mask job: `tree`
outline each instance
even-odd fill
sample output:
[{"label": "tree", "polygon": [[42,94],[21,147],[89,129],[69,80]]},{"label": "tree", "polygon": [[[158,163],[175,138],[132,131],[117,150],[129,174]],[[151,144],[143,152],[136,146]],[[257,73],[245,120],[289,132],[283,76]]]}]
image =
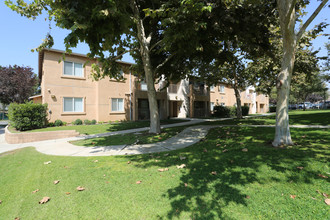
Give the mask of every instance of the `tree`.
[{"label": "tree", "polygon": [[318,14],[328,1],[329,0],[323,0],[318,7],[314,12],[306,21],[300,28],[296,34],[295,30],[297,15],[296,11],[299,12],[299,5],[296,0],[277,0],[278,9],[280,24],[281,31],[283,39],[283,55],[282,59],[280,72],[278,76],[276,85],[277,89],[277,98],[276,121],[275,137],[272,143],[273,147],[278,147],[282,145],[292,145],[293,143],[291,137],[289,126],[289,120],[288,111],[290,88],[292,73],[294,65],[295,59],[295,53],[297,44],[305,32],[306,29]]},{"label": "tree", "polygon": [[[142,71],[147,84],[150,114],[150,133],[160,133],[160,123],[156,97],[155,81],[161,74],[170,75],[178,71],[169,63],[174,60],[175,53],[170,53],[166,49],[164,37],[169,29],[160,22],[170,15],[165,13],[160,16],[153,14],[147,14],[152,10],[156,10],[161,8],[168,4],[168,1],[156,0],[158,1],[138,1],[136,0],[124,1],[119,0],[107,1],[96,0],[92,2],[88,1],[69,0],[65,1],[39,0],[35,0],[28,4],[23,1],[16,1],[16,4],[9,0],[5,2],[10,8],[24,16],[33,19],[45,11],[47,11],[50,20],[54,20],[59,27],[70,30],[70,32],[65,39],[66,52],[71,52],[71,48],[77,46],[78,42],[86,42],[89,46],[91,52],[87,55],[93,59],[96,55],[100,65],[93,64],[93,75],[96,80],[107,76],[118,77],[119,67],[115,61],[122,58],[125,53],[131,53],[136,60],[137,65],[136,69]],[[53,42],[51,35],[47,35],[47,38],[38,50],[48,46],[52,46]],[[173,1],[172,4],[179,4],[179,1]]]},{"label": "tree", "polygon": [[33,69],[29,67],[22,67],[15,65],[14,66],[2,67],[0,65],[0,102],[5,105],[9,105],[9,104],[14,102],[19,103],[23,103],[28,100],[28,99],[34,92],[37,86],[38,81],[37,76],[33,73]]}]

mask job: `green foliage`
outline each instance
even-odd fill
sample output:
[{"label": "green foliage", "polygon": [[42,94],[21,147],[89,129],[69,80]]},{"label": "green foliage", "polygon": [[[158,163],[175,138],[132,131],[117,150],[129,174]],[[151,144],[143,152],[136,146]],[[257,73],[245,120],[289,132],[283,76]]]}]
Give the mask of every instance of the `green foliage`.
[{"label": "green foliage", "polygon": [[[230,107],[224,106],[214,106],[214,111],[213,116],[215,117],[224,118],[235,117],[237,112],[237,107],[233,106],[228,106]],[[249,112],[249,107],[247,106],[241,106],[242,110],[242,116],[247,116]]]},{"label": "green foliage", "polygon": [[270,107],[269,108],[269,112],[276,112],[276,106],[272,106]]},{"label": "green foliage", "polygon": [[225,106],[214,106],[213,115],[214,117],[225,118],[231,117],[231,109]]},{"label": "green foliage", "polygon": [[62,121],[58,119],[58,121],[57,119],[54,123],[54,125],[58,127],[58,126],[62,126],[63,124],[63,122]]},{"label": "green foliage", "polygon": [[47,104],[37,104],[30,102],[26,102],[28,103],[21,104],[13,103],[9,105],[8,112],[8,116],[10,121],[10,125],[17,129],[17,130],[22,131],[41,128],[46,127],[47,119]]},{"label": "green foliage", "polygon": [[85,121],[84,119],[84,124],[87,125],[91,125],[92,123],[90,120],[86,119]]},{"label": "green foliage", "polygon": [[95,125],[97,122],[94,118],[91,122],[92,125]]},{"label": "green foliage", "polygon": [[55,125],[55,123],[53,122],[48,122],[47,127],[54,127]]},{"label": "green foliage", "polygon": [[83,123],[81,119],[77,119],[71,123],[74,125],[82,125]]}]

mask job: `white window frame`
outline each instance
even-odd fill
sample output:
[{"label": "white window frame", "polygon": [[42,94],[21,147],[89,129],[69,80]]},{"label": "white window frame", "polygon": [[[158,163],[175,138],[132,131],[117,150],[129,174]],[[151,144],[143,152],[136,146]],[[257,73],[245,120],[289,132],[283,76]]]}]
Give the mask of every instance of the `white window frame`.
[{"label": "white window frame", "polygon": [[[140,83],[140,87],[141,91],[147,91],[148,89],[147,90],[147,85],[145,81],[141,81]],[[142,88],[145,87],[145,89]]]},{"label": "white window frame", "polygon": [[214,102],[210,102],[210,110],[213,111],[214,109],[215,103]]},{"label": "white window frame", "polygon": [[211,85],[210,87],[210,91],[213,92],[214,92],[214,85]]},{"label": "white window frame", "polygon": [[[82,97],[63,97],[63,108],[63,112],[68,113],[80,113],[84,112],[84,98]],[[73,104],[72,109],[74,110],[70,111],[65,111],[65,107],[64,109],[65,104],[64,103],[65,103],[65,99],[72,99],[72,106]],[[75,104],[75,99],[81,99],[82,101],[82,111],[76,111],[75,108],[74,102]]]},{"label": "white window frame", "polygon": [[[76,62],[70,61],[64,61],[63,66],[63,76],[76,77],[84,78],[84,67],[83,63]],[[71,63],[72,65],[72,71],[73,75],[65,74],[65,64],[67,63]],[[75,65],[78,64],[82,65],[82,74],[81,76],[76,74],[75,69]]]},{"label": "white window frame", "polygon": [[[122,98],[111,98],[111,112],[124,112],[124,99]],[[119,109],[119,104],[118,100],[121,100],[122,100],[122,109]],[[114,103],[114,100],[117,100],[116,102],[116,106],[117,110],[114,110],[114,105],[115,107]]]},{"label": "white window frame", "polygon": [[[225,86],[223,85],[219,85],[219,93],[225,93]],[[222,88],[223,88],[223,89],[222,90]]]}]

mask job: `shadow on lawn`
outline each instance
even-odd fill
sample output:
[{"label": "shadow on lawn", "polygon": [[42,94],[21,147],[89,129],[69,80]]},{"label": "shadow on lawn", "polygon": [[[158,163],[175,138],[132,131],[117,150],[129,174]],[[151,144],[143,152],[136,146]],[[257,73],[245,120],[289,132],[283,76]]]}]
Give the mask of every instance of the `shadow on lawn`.
[{"label": "shadow on lawn", "polygon": [[[315,179],[323,179],[317,175],[323,172],[321,168],[323,163],[327,163],[329,156],[329,152],[327,148],[329,141],[324,135],[317,130],[309,129],[292,129],[292,133],[293,139],[297,141],[297,145],[287,149],[274,148],[270,145],[274,132],[274,128],[227,127],[223,128],[212,129],[204,140],[188,148],[178,151],[170,152],[170,156],[164,156],[165,153],[132,157],[132,159],[138,167],[147,168],[151,166],[168,167],[185,163],[187,168],[176,171],[181,173],[180,184],[175,187],[168,190],[164,197],[168,197],[171,202],[171,209],[164,218],[172,219],[179,216],[184,213],[190,213],[192,219],[207,219],[222,218],[229,219],[233,218],[225,214],[223,209],[233,203],[247,206],[247,198],[254,195],[247,195],[245,187],[251,184],[266,184],[270,182],[299,183],[310,183]],[[321,165],[317,168],[309,168],[309,164],[316,161]],[[179,156],[187,157],[187,160],[180,161]],[[153,158],[157,157],[160,156],[157,163]],[[247,152],[242,151],[243,148],[248,148]],[[296,169],[304,166],[303,170]],[[216,175],[211,174],[215,171]]]}]

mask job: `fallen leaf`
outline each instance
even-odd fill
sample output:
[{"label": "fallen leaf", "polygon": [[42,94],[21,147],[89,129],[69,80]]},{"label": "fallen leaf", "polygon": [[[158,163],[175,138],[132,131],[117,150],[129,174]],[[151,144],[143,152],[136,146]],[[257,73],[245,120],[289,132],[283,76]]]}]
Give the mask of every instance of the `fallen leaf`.
[{"label": "fallen leaf", "polygon": [[140,180],[135,183],[137,184],[141,184],[143,182]]},{"label": "fallen leaf", "polygon": [[316,190],[317,193],[322,194],[319,190]]},{"label": "fallen leaf", "polygon": [[244,145],[244,143],[242,142],[239,143],[242,145]]},{"label": "fallen leaf", "polygon": [[180,155],[180,160],[185,160],[187,158],[182,156],[182,158]]},{"label": "fallen leaf", "polygon": [[223,153],[228,151],[229,150],[225,149],[222,151]]},{"label": "fallen leaf", "polygon": [[66,169],[70,167],[64,166],[65,169],[66,167]]},{"label": "fallen leaf", "polygon": [[327,176],[320,174],[317,175],[323,178],[329,178]]},{"label": "fallen leaf", "polygon": [[189,185],[186,183],[184,183],[185,187],[187,187]]},{"label": "fallen leaf", "polygon": [[310,197],[314,200],[318,200],[316,198],[312,197]]},{"label": "fallen leaf", "polygon": [[175,166],[179,169],[185,168],[187,166],[184,164],[179,165]]},{"label": "fallen leaf", "polygon": [[293,199],[295,199],[296,195],[291,195],[289,196]]},{"label": "fallen leaf", "polygon": [[296,168],[301,170],[305,168],[303,167],[300,166],[296,167]]},{"label": "fallen leaf", "polygon": [[39,204],[43,204],[48,202],[50,199],[50,197],[43,197],[43,199],[39,201]]},{"label": "fallen leaf", "polygon": [[161,138],[163,137],[158,137],[159,140],[163,139]]},{"label": "fallen leaf", "polygon": [[248,149],[247,148],[243,148],[242,151],[244,152],[248,152]]},{"label": "fallen leaf", "polygon": [[250,199],[250,196],[247,195],[246,198],[249,199]]},{"label": "fallen leaf", "polygon": [[325,199],[324,202],[328,205],[330,205],[330,199]]},{"label": "fallen leaf", "polygon": [[158,169],[159,172],[162,172],[170,170],[167,168],[162,168],[164,169]]},{"label": "fallen leaf", "polygon": [[160,157],[161,156],[156,156],[155,158],[159,159]]},{"label": "fallen leaf", "polygon": [[39,189],[37,189],[32,192],[33,194],[39,191]]},{"label": "fallen leaf", "polygon": [[165,153],[167,154],[164,154],[164,156],[169,156],[169,153]]},{"label": "fallen leaf", "polygon": [[204,147],[203,152],[207,152],[207,149],[205,148]]},{"label": "fallen leaf", "polygon": [[61,181],[57,180],[55,180],[53,183],[56,185],[57,184]]},{"label": "fallen leaf", "polygon": [[48,161],[43,163],[46,165],[52,163],[50,162],[52,161]]},{"label": "fallen leaf", "polygon": [[155,160],[155,162],[158,162],[158,160]]},{"label": "fallen leaf", "polygon": [[2,204],[2,201],[0,199],[0,204]]},{"label": "fallen leaf", "polygon": [[131,164],[131,161],[128,161],[127,164]]},{"label": "fallen leaf", "polygon": [[217,175],[217,172],[216,171],[212,171],[211,174],[213,175]]},{"label": "fallen leaf", "polygon": [[13,220],[21,220],[19,219],[21,218],[17,217]]},{"label": "fallen leaf", "polygon": [[93,142],[90,144],[94,145],[97,143]]},{"label": "fallen leaf", "polygon": [[327,198],[328,198],[328,194],[324,193],[322,193],[323,196]]},{"label": "fallen leaf", "polygon": [[301,136],[301,138],[306,138],[306,135],[302,135],[304,136]]},{"label": "fallen leaf", "polygon": [[97,161],[99,160],[96,160],[92,162],[96,163],[99,162]]},{"label": "fallen leaf", "polygon": [[225,133],[228,135],[231,133],[228,131]]},{"label": "fallen leaf", "polygon": [[64,193],[67,195],[68,195],[72,194],[69,192]]},{"label": "fallen leaf", "polygon": [[230,160],[231,163],[234,163],[234,160]]},{"label": "fallen leaf", "polygon": [[78,191],[82,191],[86,189],[85,188],[81,186],[79,186],[76,188]]},{"label": "fallen leaf", "polygon": [[222,145],[220,144],[216,144],[217,147]]}]

